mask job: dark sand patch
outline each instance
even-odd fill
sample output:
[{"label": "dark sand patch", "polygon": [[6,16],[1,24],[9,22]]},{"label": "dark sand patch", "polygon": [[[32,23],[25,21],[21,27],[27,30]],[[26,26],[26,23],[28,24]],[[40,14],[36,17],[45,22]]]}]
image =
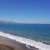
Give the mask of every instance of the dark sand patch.
[{"label": "dark sand patch", "polygon": [[6,45],[0,44],[0,50],[14,50],[14,48],[10,46]]}]

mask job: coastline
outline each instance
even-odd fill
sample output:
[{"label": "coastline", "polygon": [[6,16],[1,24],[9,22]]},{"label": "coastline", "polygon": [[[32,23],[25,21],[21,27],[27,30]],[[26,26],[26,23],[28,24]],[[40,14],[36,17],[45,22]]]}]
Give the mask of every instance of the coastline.
[{"label": "coastline", "polygon": [[[14,40],[7,37],[1,36],[0,34],[0,45],[6,45],[11,47],[15,50],[40,50],[36,48],[31,46],[26,46],[26,44],[23,44]],[[2,34],[2,33],[1,32],[1,34]]]},{"label": "coastline", "polygon": [[25,38],[17,36],[12,35],[8,33],[2,32],[0,32],[0,44],[4,44],[14,47],[12,48],[16,48],[13,50],[50,50],[50,45],[45,44],[41,42],[37,42],[37,41]]}]

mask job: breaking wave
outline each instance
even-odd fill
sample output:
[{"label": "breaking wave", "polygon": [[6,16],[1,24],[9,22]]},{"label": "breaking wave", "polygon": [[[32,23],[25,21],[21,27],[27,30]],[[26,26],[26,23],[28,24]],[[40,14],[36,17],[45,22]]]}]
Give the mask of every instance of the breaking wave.
[{"label": "breaking wave", "polygon": [[0,32],[0,36],[3,36],[17,41],[18,42],[25,44],[29,46],[32,46],[39,49],[40,50],[50,50],[50,45],[45,44],[41,42],[37,42],[37,41],[25,38],[17,36],[16,36],[9,34],[2,32]]}]

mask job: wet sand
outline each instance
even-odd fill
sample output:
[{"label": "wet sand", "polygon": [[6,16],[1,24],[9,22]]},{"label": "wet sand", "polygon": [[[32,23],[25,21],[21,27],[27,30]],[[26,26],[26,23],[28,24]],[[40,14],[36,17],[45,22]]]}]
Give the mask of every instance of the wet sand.
[{"label": "wet sand", "polygon": [[20,43],[14,40],[10,39],[6,37],[0,36],[0,47],[5,45],[5,47],[12,48],[9,50],[38,50],[40,49],[30,46],[29,46],[25,44]]},{"label": "wet sand", "polygon": [[14,48],[10,46],[2,44],[0,44],[0,50],[4,50],[2,49],[7,50],[14,50]]}]

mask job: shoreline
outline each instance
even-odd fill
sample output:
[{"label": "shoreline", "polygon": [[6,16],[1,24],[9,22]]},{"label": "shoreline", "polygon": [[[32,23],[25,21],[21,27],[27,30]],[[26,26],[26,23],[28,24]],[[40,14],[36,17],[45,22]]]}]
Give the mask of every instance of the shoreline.
[{"label": "shoreline", "polygon": [[[7,33],[1,32],[0,33],[0,44],[4,44],[11,46],[15,48],[15,50],[50,50],[50,45],[45,44],[41,42],[37,42],[37,41],[25,38],[17,36],[12,35]],[[7,43],[5,43],[5,42],[6,42]]]},{"label": "shoreline", "polygon": [[26,44],[23,44],[16,41],[3,36],[0,36],[0,45],[4,45],[12,47],[14,50],[40,50],[36,48],[31,46],[26,46]]}]

